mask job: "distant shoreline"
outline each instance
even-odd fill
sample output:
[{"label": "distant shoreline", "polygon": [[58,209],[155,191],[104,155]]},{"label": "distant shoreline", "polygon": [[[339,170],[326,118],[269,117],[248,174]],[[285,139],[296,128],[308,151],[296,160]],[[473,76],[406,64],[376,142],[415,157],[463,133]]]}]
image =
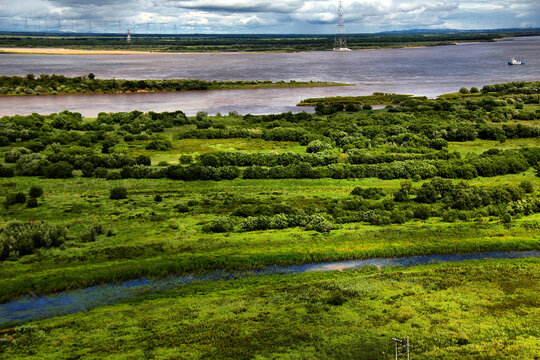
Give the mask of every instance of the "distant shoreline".
[{"label": "distant shoreline", "polygon": [[0,54],[18,54],[41,55],[121,55],[144,54],[155,54],[156,52],[145,51],[111,50],[84,50],[61,48],[19,48],[0,47]]},{"label": "distant shoreline", "polygon": [[[58,48],[48,48],[38,47],[34,48],[10,47],[0,47],[0,55],[5,54],[34,55],[146,55],[167,54],[172,55],[177,54],[190,55],[205,54],[228,55],[240,54],[295,53],[320,52],[332,52],[332,49],[324,50],[304,50],[290,51],[280,50],[258,51],[219,51],[215,50],[203,51],[178,51],[174,52],[164,51],[125,50],[100,50],[80,49]],[[442,46],[452,46],[460,44],[460,42],[451,42],[453,43],[417,45],[411,45],[365,48],[351,50],[351,52],[382,50],[409,49],[415,49]],[[482,43],[482,41],[474,42],[475,43]]]}]

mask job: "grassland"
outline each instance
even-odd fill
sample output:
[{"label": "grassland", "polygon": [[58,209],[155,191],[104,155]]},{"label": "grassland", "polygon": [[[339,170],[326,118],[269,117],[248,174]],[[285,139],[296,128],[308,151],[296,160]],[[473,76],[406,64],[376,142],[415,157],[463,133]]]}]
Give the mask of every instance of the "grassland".
[{"label": "grassland", "polygon": [[540,333],[537,322],[539,316],[540,264],[538,259],[496,260],[424,266],[408,269],[368,269],[353,271],[265,277],[195,284],[162,294],[134,299],[127,302],[82,313],[36,322],[2,333],[0,359],[60,359],[83,358],[136,359],[142,358],[169,359],[177,358],[192,359],[212,358],[217,359],[389,359],[393,357],[393,337],[411,337],[411,358],[420,359],[448,358],[457,359],[534,359],[537,355]]},{"label": "grassland", "polygon": [[[205,273],[215,270],[255,270],[269,265],[414,255],[540,249],[538,82],[490,86],[473,96],[448,96],[440,99],[402,98],[399,105],[376,111],[362,109],[363,99],[345,112],[343,103],[324,101],[315,114],[239,115],[186,117],[183,113],[101,113],[96,120],[71,113],[6,117],[0,119],[0,189],[5,195],[5,206],[0,208],[0,303],[21,297],[145,277],[160,278],[173,274]],[[411,336],[414,357],[425,360],[445,356],[458,359],[530,359],[538,344],[538,259],[484,261],[400,269],[369,269],[339,273],[292,275],[203,283],[78,314],[32,323],[0,333],[0,358],[290,358],[390,358],[392,349],[391,336]],[[119,188],[127,193],[118,199],[111,195]]]}]

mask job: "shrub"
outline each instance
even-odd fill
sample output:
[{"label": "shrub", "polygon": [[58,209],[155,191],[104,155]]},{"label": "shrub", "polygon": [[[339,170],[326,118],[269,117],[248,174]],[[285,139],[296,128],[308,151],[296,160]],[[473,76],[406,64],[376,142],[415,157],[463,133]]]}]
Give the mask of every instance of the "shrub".
[{"label": "shrub", "polygon": [[27,206],[27,208],[36,208],[38,206],[38,202],[36,198],[33,197],[28,199],[26,204]]},{"label": "shrub", "polygon": [[208,113],[204,111],[198,111],[196,115],[196,119],[199,121],[203,120],[208,117]]},{"label": "shrub", "polygon": [[172,143],[168,140],[153,140],[153,141],[149,143],[146,147],[147,150],[166,151],[172,148]]},{"label": "shrub", "polygon": [[26,148],[21,147],[11,148],[8,152],[5,153],[5,162],[8,163],[16,163],[19,158],[24,155],[33,153],[32,152],[32,151]]},{"label": "shrub", "polygon": [[45,223],[31,223],[13,222],[8,224],[5,228],[0,229],[0,260],[3,260],[33,253],[35,249],[58,247],[65,241],[66,233],[65,228],[56,226],[49,225]]},{"label": "shrub", "polygon": [[117,180],[122,179],[121,173],[117,171],[108,171],[105,178],[108,180]]},{"label": "shrub", "polygon": [[179,158],[179,162],[186,165],[191,164],[193,161],[193,157],[190,155],[184,154]]},{"label": "shrub", "polygon": [[179,213],[188,213],[190,210],[189,206],[185,204],[179,204],[175,206],[175,207]]},{"label": "shrub", "polygon": [[26,196],[21,192],[14,194],[10,194],[6,195],[6,199],[5,204],[8,206],[16,204],[21,203],[21,204],[26,202]]},{"label": "shrub", "polygon": [[368,104],[364,104],[366,105],[363,105],[362,109],[365,110],[372,110],[372,106]]},{"label": "shrub", "polygon": [[211,223],[205,227],[205,231],[209,232],[218,233],[222,233],[231,231],[233,228],[233,226],[230,218],[225,217],[221,216],[213,219]]},{"label": "shrub", "polygon": [[309,153],[316,153],[332,149],[332,145],[329,144],[319,140],[314,140],[307,145],[307,147],[306,151]]},{"label": "shrub", "polygon": [[108,173],[107,169],[106,169],[102,167],[98,167],[97,169],[96,167],[94,174],[96,178],[106,178],[106,177]]},{"label": "shrub", "polygon": [[102,225],[100,224],[93,224],[88,230],[88,231],[82,234],[81,237],[82,242],[95,242],[97,238],[97,236],[104,234],[104,230]]},{"label": "shrub", "polygon": [[110,199],[117,200],[122,199],[126,199],[127,197],[127,189],[124,187],[116,187],[110,190]]},{"label": "shrub", "polygon": [[471,93],[479,93],[479,89],[476,87],[471,87],[470,92]]},{"label": "shrub", "polygon": [[10,168],[3,166],[0,163],[0,178],[3,177],[13,177],[14,175],[14,170],[11,168]]},{"label": "shrub", "polygon": [[38,198],[42,196],[43,194],[43,188],[36,186],[32,186],[29,191],[29,196],[33,198]]},{"label": "shrub", "polygon": [[151,164],[151,159],[149,156],[143,155],[139,155],[136,159],[135,161],[137,165],[141,165],[150,166]]},{"label": "shrub", "polygon": [[351,193],[351,195],[360,196],[365,199],[379,200],[382,197],[386,195],[385,191],[381,188],[377,188],[375,187],[371,188],[355,187]]},{"label": "shrub", "polygon": [[414,218],[420,219],[422,220],[426,220],[430,217],[431,213],[431,209],[429,205],[423,204],[418,204],[413,210],[413,214]]},{"label": "shrub", "polygon": [[47,178],[68,178],[73,177],[73,169],[72,165],[65,161],[60,161],[60,162],[44,167],[44,176]]},{"label": "shrub", "polygon": [[329,232],[335,228],[335,226],[329,221],[324,217],[320,215],[315,215],[311,216],[310,220],[306,226],[305,230],[314,230],[321,233],[325,233]]},{"label": "shrub", "polygon": [[158,164],[159,167],[166,167],[168,166],[168,162],[166,161],[160,161]]},{"label": "shrub", "polygon": [[51,164],[46,160],[46,156],[42,154],[38,153],[32,153],[23,155],[17,160],[16,167],[18,174],[24,176],[38,176],[43,174],[44,168]]},{"label": "shrub", "polygon": [[458,91],[462,94],[469,94],[470,92],[470,90],[468,88],[464,87],[463,87]]},{"label": "shrub", "polygon": [[163,199],[161,195],[157,194],[156,196],[155,194],[154,201],[157,202],[162,202],[163,200]]},{"label": "shrub", "polygon": [[532,182],[527,180],[523,181],[522,181],[519,186],[526,192],[524,193],[531,193],[534,191],[534,187]]}]

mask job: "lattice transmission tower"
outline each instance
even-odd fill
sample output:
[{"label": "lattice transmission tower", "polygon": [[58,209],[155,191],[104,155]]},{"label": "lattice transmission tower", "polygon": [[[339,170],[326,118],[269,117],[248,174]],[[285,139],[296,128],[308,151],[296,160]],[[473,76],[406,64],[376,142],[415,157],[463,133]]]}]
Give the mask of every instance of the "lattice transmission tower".
[{"label": "lattice transmission tower", "polygon": [[338,6],[338,22],[336,30],[336,34],[334,44],[334,51],[348,51],[351,50],[347,48],[347,42],[345,33],[344,16],[343,5],[343,1],[340,0]]}]

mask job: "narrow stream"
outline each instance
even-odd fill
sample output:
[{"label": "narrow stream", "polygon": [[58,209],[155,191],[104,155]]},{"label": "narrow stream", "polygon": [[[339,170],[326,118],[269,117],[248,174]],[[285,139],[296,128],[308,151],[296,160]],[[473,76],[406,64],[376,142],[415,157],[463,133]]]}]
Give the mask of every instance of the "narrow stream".
[{"label": "narrow stream", "polygon": [[218,271],[198,276],[193,275],[169,277],[162,279],[148,279],[144,278],[115,284],[98,285],[86,288],[37,297],[24,297],[8,303],[0,304],[0,326],[19,324],[24,322],[52,317],[90,310],[99,306],[113,304],[124,300],[143,295],[162,292],[180,286],[203,281],[227,280],[244,277],[279,274],[295,274],[319,271],[332,271],[359,268],[368,266],[393,267],[409,267],[434,263],[486,259],[510,259],[532,257],[540,257],[540,249],[530,251],[488,252],[463,254],[417,256],[397,258],[383,258],[284,266],[269,266],[263,269],[247,272],[230,272]]}]

